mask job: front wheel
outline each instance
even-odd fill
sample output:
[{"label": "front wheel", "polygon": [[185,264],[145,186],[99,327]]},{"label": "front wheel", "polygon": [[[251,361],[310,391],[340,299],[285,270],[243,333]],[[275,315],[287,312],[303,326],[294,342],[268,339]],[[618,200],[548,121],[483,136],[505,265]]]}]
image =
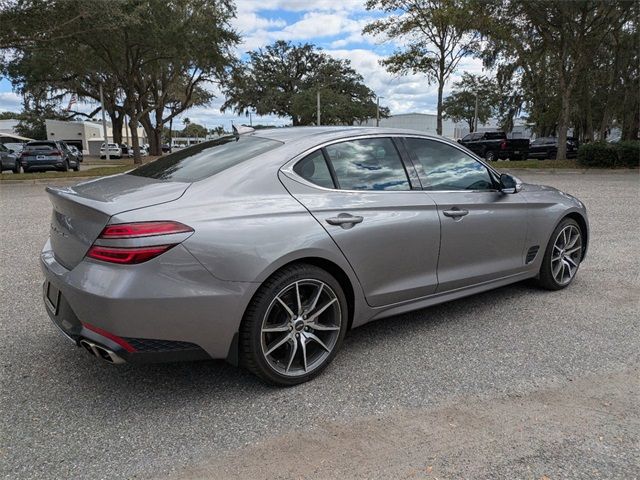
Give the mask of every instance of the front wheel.
[{"label": "front wheel", "polygon": [[269,278],[260,288],[252,300],[245,314],[240,333],[241,362],[245,367],[268,383],[281,386],[290,386],[308,381],[325,369],[335,356],[345,335],[348,321],[348,309],[345,294],[336,279],[324,270],[312,265],[301,264],[286,267]]},{"label": "front wheel", "polygon": [[567,287],[574,279],[581,262],[583,250],[583,242],[582,233],[579,226],[576,221],[570,218],[565,218],[555,229],[548,243],[542,263],[538,282],[541,287],[550,290],[559,290]]},{"label": "front wheel", "polygon": [[16,162],[12,170],[13,173],[16,174],[20,173],[20,166],[19,162]]}]

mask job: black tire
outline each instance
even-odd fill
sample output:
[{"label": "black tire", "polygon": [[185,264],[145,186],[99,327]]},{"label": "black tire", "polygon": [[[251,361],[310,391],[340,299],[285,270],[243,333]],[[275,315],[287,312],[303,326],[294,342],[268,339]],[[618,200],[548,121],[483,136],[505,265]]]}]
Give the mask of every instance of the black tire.
[{"label": "black tire", "polygon": [[490,162],[495,161],[497,157],[496,156],[495,152],[491,150],[487,150],[484,155],[485,160],[486,160]]},{"label": "black tire", "polygon": [[20,172],[20,166],[19,162],[16,162],[12,171],[15,174],[19,174]]},{"label": "black tire", "polygon": [[[296,264],[281,269],[264,282],[252,299],[245,313],[240,330],[239,346],[240,364],[247,369],[269,384],[279,386],[291,386],[306,382],[318,375],[329,365],[338,351],[346,333],[348,321],[348,305],[342,288],[337,280],[325,270],[309,264]],[[326,358],[318,365],[307,373],[290,376],[281,373],[271,366],[263,353],[262,340],[262,328],[264,319],[271,305],[275,303],[276,297],[291,284],[302,280],[316,280],[323,283],[331,289],[338,301],[340,316],[340,327],[333,347]]]},{"label": "black tire", "polygon": [[[552,258],[555,242],[559,235],[567,226],[571,225],[575,227],[581,236],[580,240],[582,248],[584,248],[584,240],[582,237],[583,234],[577,222],[570,218],[564,218],[554,230],[547,245],[540,269],[539,276],[537,280],[537,284],[544,289],[553,291],[563,289],[570,285],[575,277],[575,273],[567,283],[563,284],[558,282],[554,276],[552,270]],[[582,251],[581,249],[579,258],[582,259]],[[579,260],[576,269],[576,274],[579,267]]]},{"label": "black tire", "polygon": [[78,172],[79,170],[79,162],[76,161],[76,163],[74,167],[73,166],[73,171]]},{"label": "black tire", "polygon": [[67,161],[66,159],[63,165],[62,170],[64,172],[68,171],[70,167],[68,159]]}]

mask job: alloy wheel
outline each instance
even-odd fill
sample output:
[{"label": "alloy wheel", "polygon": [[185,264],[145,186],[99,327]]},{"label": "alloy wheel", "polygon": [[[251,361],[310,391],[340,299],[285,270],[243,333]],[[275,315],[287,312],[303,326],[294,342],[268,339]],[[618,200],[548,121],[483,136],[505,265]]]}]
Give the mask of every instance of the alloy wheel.
[{"label": "alloy wheel", "polygon": [[560,285],[566,285],[572,280],[576,273],[581,260],[582,250],[582,240],[580,230],[574,225],[570,224],[563,228],[558,234],[554,243],[551,258],[551,272],[556,282]]},{"label": "alloy wheel", "polygon": [[313,279],[303,279],[291,283],[281,290],[271,302],[262,321],[261,332],[262,353],[270,367],[280,374],[291,377],[306,375],[324,364],[336,345],[340,334],[342,318],[339,300],[332,288],[322,281]]}]

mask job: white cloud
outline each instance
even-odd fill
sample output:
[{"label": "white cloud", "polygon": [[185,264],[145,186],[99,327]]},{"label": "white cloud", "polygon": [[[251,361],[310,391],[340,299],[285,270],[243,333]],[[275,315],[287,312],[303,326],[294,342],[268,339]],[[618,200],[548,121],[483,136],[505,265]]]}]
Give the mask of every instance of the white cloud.
[{"label": "white cloud", "polygon": [[0,92],[0,111],[8,111],[17,112],[21,111],[22,107],[22,97],[14,92]]}]

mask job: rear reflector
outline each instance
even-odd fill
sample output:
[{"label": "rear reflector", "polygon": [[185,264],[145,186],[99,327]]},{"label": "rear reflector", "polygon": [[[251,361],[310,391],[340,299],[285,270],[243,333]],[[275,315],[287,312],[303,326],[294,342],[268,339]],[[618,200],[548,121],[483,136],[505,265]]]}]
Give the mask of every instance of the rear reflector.
[{"label": "rear reflector", "polygon": [[125,351],[130,352],[134,352],[137,350],[125,340],[122,338],[107,331],[93,325],[86,323],[81,324],[86,328],[116,343],[122,347]]},{"label": "rear reflector", "polygon": [[87,256],[94,259],[112,263],[123,264],[137,264],[145,262],[160,255],[174,246],[174,245],[166,245],[145,247],[125,248],[110,247],[93,245],[87,253]]},{"label": "rear reflector", "polygon": [[154,221],[152,222],[143,222],[109,225],[105,227],[99,237],[103,239],[117,239],[134,238],[163,235],[193,232],[192,228],[178,222],[168,221]]}]

